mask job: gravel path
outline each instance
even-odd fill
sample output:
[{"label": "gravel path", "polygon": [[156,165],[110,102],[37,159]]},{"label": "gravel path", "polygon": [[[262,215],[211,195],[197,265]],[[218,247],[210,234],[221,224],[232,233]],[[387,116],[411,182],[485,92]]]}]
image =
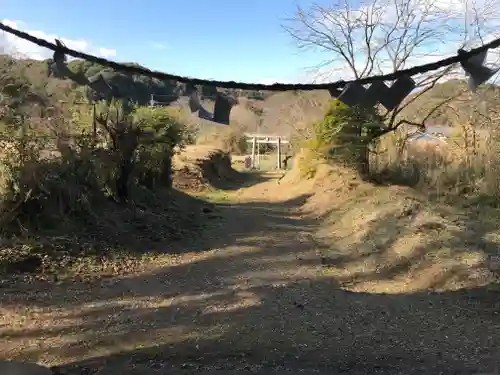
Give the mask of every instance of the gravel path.
[{"label": "gravel path", "polygon": [[235,373],[284,374],[342,373],[357,374],[379,373],[390,374],[470,374],[493,371],[499,356],[500,320],[497,311],[498,294],[481,290],[447,293],[424,293],[391,295],[347,292],[324,270],[311,236],[317,224],[302,216],[296,210],[303,202],[304,196],[284,202],[277,199],[285,194],[274,180],[220,196],[211,228],[180,255],[168,258],[161,267],[128,276],[89,281],[77,281],[46,285],[25,285],[22,303],[13,296],[3,299],[0,335],[4,355],[9,358],[22,358],[61,366],[64,373],[80,373],[84,367],[89,375],[101,369],[100,374],[214,374],[227,375]]}]

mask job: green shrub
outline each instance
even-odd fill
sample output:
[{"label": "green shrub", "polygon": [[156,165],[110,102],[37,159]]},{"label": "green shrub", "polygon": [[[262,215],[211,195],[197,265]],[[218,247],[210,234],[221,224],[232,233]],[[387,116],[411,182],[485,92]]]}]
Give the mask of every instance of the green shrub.
[{"label": "green shrub", "polygon": [[352,108],[337,100],[333,100],[323,120],[314,124],[313,129],[313,137],[308,142],[308,146],[321,154],[330,161],[348,166],[354,168],[364,175],[368,173],[369,147],[375,143],[383,128],[383,118],[377,113],[376,109],[357,108],[357,107]]},{"label": "green shrub", "polygon": [[180,120],[176,113],[173,109],[166,107],[158,107],[154,108],[144,107],[137,107],[132,114],[132,122],[140,129],[143,136],[136,151],[136,176],[137,182],[149,188],[153,188],[160,183],[166,186],[170,187],[172,183],[172,158],[175,152],[180,150],[189,142],[191,134]]},{"label": "green shrub", "polygon": [[309,179],[314,177],[316,173],[318,165],[325,163],[326,159],[318,152],[314,148],[306,146],[297,153],[297,157],[296,164],[298,168],[300,176],[305,179]]},{"label": "green shrub", "polygon": [[[171,187],[172,157],[175,151],[182,147],[187,136],[185,128],[171,109],[136,107],[129,113],[120,109],[118,102],[110,105],[100,106],[98,120],[111,142],[96,142],[91,132],[67,133],[73,127],[58,123],[60,129],[47,139],[42,137],[40,131],[25,124],[23,132],[5,131],[0,143],[0,226],[4,229],[15,224],[15,229],[51,227],[66,219],[71,220],[95,221],[94,210],[113,198],[123,202],[129,199],[129,186],[132,182],[153,189],[159,185]],[[64,121],[72,122],[75,118]]]},{"label": "green shrub", "polygon": [[15,232],[42,228],[52,228],[57,226],[68,217],[80,220],[92,220],[94,217],[92,205],[102,206],[102,202],[107,201],[106,186],[107,180],[101,177],[106,175],[99,172],[98,166],[106,161],[99,158],[88,150],[65,149],[63,153],[54,150],[45,139],[41,138],[35,132],[27,132],[16,137],[10,136],[8,140],[4,139],[2,148],[0,174],[0,225],[1,229]]}]

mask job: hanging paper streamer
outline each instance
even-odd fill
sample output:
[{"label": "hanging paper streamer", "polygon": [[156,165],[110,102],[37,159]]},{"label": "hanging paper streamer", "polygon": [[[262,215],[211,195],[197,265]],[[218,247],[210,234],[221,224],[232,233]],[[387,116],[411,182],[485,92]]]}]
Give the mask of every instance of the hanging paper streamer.
[{"label": "hanging paper streamer", "polygon": [[[367,98],[371,98],[371,100],[367,100],[366,99],[365,104],[370,107],[376,105],[378,101],[378,98],[385,98],[389,93],[389,88],[384,82],[378,81],[380,82],[375,82],[369,86],[367,90],[366,95]],[[383,99],[379,100],[382,101]]]},{"label": "hanging paper streamer", "polygon": [[197,88],[193,85],[188,84],[186,88],[186,93],[189,99],[188,100],[188,104],[190,109],[192,113],[197,112],[201,107],[201,105]]},{"label": "hanging paper streamer", "polygon": [[214,112],[213,121],[218,123],[223,124],[229,125],[230,121],[230,112],[236,101],[234,99],[230,98],[223,94],[218,93],[216,99],[214,107]]},{"label": "hanging paper streamer", "polygon": [[405,76],[395,81],[392,86],[386,90],[385,95],[379,95],[380,99],[380,103],[389,111],[393,110],[400,105],[405,98],[415,89],[416,85],[415,81],[409,76]]},{"label": "hanging paper streamer", "polygon": [[343,90],[335,87],[332,87],[328,89],[329,92],[332,97],[337,98],[340,96]]},{"label": "hanging paper streamer", "polygon": [[353,82],[346,85],[346,86],[342,92],[338,97],[338,99],[349,107],[353,107],[357,105],[362,105],[365,98],[366,92],[365,88],[357,82]]},{"label": "hanging paper streamer", "polygon": [[[87,99],[90,101],[97,100],[111,100],[115,93],[113,89],[99,73],[89,79],[82,73],[79,74],[75,73],[69,69],[66,63],[66,58],[65,54],[59,51],[55,51],[52,60],[48,62],[48,72],[58,78],[65,79],[70,79],[80,85],[85,85],[89,87],[94,91],[93,96],[89,91]],[[56,40],[56,44],[60,47],[64,47],[64,44],[58,40]]]},{"label": "hanging paper streamer", "polygon": [[113,89],[104,79],[101,74],[97,74],[89,79],[88,86],[97,94],[92,98],[88,99],[101,100],[110,100],[113,94]]},{"label": "hanging paper streamer", "polygon": [[188,104],[192,113],[198,112],[199,119],[200,118],[221,124],[229,125],[230,121],[230,113],[233,107],[237,102],[237,100],[229,97],[222,93],[217,92],[214,108],[214,112],[212,113],[205,109],[202,105],[200,101],[198,89],[190,92]]},{"label": "hanging paper streamer", "polygon": [[213,121],[213,113],[210,112],[205,109],[206,108],[200,107],[198,113],[199,118],[204,119],[209,121]]},{"label": "hanging paper streamer", "polygon": [[[59,51],[55,51],[52,60],[48,60],[48,72],[49,76],[52,75],[58,78],[66,78],[65,72],[66,74],[68,69],[66,65],[66,58],[65,54]],[[58,46],[63,47],[63,43],[56,39],[55,41]]]},{"label": "hanging paper streamer", "polygon": [[[495,74],[498,72],[499,68],[493,69],[483,66],[487,55],[487,50],[486,50],[460,63],[467,76],[469,77],[468,84],[469,89],[473,92],[476,92],[478,86],[484,83],[488,80]],[[456,52],[460,55],[465,53],[464,49],[460,49]]]},{"label": "hanging paper streamer", "polygon": [[198,90],[196,88],[189,93],[189,97],[188,104],[191,112],[194,113],[198,111],[202,108],[199,96]]},{"label": "hanging paper streamer", "polygon": [[[52,61],[49,60],[48,65],[48,74],[63,79],[69,78],[74,81],[80,85],[87,85],[88,81],[83,73],[79,74],[73,72],[67,67],[66,62],[66,58],[65,54],[59,51],[55,51],[53,55]],[[60,47],[64,47],[64,44],[60,41],[56,39],[56,44]]]},{"label": "hanging paper streamer", "polygon": [[358,106],[360,107],[367,108],[375,106],[377,103],[381,103],[388,111],[394,110],[413,90],[417,86],[411,77],[403,76],[394,82],[392,86],[388,87],[384,82],[376,82],[370,85],[368,89],[366,89],[360,84],[356,82],[352,82],[346,85],[343,91],[339,94],[337,89],[329,89],[331,95],[350,107]]},{"label": "hanging paper streamer", "polygon": [[[129,75],[115,72],[117,71],[107,69],[98,73],[94,76],[87,78],[83,72],[77,73],[73,72],[67,65],[66,55],[60,50],[56,50],[53,55],[53,59],[48,61],[48,74],[61,79],[70,79],[80,85],[90,87],[93,92],[87,91],[87,99],[90,101],[105,100],[109,103],[113,99],[117,99],[121,101],[124,106],[131,106],[134,99],[131,96],[130,85],[134,78]],[[61,48],[65,48],[64,44],[60,41],[56,39],[56,45]],[[174,98],[178,98],[178,95],[173,95]]]}]

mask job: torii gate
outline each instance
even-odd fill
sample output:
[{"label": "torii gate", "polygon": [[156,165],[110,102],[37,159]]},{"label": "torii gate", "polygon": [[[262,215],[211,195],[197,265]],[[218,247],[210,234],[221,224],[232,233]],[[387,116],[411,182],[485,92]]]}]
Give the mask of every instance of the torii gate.
[{"label": "torii gate", "polygon": [[252,144],[252,168],[255,168],[255,164],[256,150],[258,154],[258,146],[261,144],[277,144],[277,168],[282,170],[281,149],[281,144],[289,144],[289,142],[284,136],[263,134],[247,133],[243,134],[247,137],[247,142]]}]

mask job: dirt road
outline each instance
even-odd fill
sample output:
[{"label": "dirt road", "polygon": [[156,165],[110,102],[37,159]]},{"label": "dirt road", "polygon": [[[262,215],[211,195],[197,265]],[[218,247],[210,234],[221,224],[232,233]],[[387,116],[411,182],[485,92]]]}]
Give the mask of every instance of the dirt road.
[{"label": "dirt road", "polygon": [[355,293],[343,289],[322,263],[317,244],[313,239],[318,223],[301,214],[299,209],[307,196],[290,192],[273,178],[240,189],[212,194],[209,198],[216,203],[210,228],[193,241],[177,256],[166,255],[163,263],[137,274],[97,280],[25,285],[22,296],[13,294],[5,285],[0,330],[1,355],[9,358],[28,359],[62,367],[66,373],[79,373],[83,367],[91,373],[103,368],[102,374],[138,374],[215,373],[230,374],[235,370],[253,373],[350,373],[419,374],[423,373],[464,374],[493,371],[499,355],[500,320],[492,294],[481,289],[446,293],[380,294]]}]

